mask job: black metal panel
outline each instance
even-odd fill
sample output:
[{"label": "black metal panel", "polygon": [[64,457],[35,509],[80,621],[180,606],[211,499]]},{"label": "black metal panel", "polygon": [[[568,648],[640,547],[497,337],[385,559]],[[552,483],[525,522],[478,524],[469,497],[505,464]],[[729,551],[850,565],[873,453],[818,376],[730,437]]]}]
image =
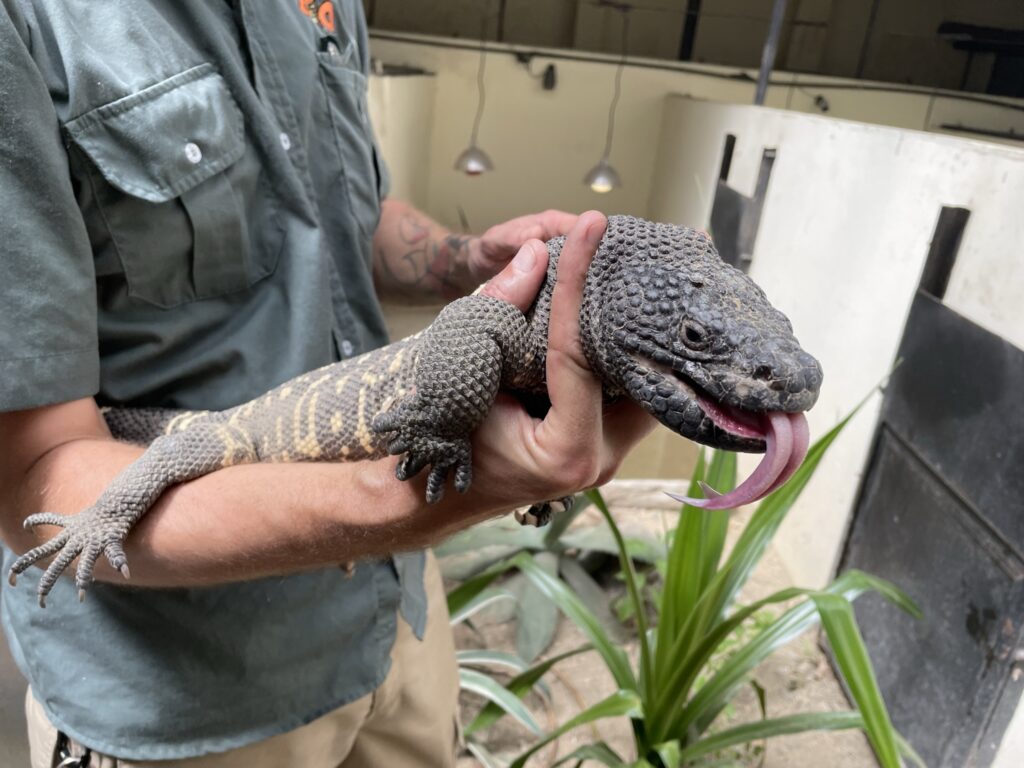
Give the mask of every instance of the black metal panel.
[{"label": "black metal panel", "polygon": [[723,261],[748,272],[777,151],[773,148],[764,148],[760,168],[753,196],[749,197],[730,187],[727,182],[736,140],[734,135],[728,133],[724,147],[720,173],[712,206],[710,225],[712,236]]},{"label": "black metal panel", "polygon": [[864,490],[855,526],[849,539],[845,565],[878,575],[906,588],[924,611],[924,620],[917,621],[873,594],[859,599],[855,610],[895,724],[932,767],[966,765],[979,735],[985,731],[1005,686],[1017,686],[1015,701],[1020,695],[1020,684],[1011,682],[1011,654],[1021,638],[1021,619],[1024,614],[1024,562],[1006,556],[988,528],[889,430],[883,428]]},{"label": "black metal panel", "polygon": [[738,267],[741,262],[741,252],[740,233],[742,220],[750,199],[731,187],[724,181],[720,180],[717,184],[710,220],[710,233],[722,259],[727,263]]},{"label": "black metal panel", "polygon": [[1024,352],[952,311],[920,290],[911,309],[899,355],[902,361],[887,388],[878,435],[857,505],[840,570],[858,568],[886,578],[906,589],[924,610],[924,621],[915,621],[873,595],[858,602],[857,614],[896,725],[933,768],[988,765],[1024,689],[1024,676],[1014,671],[1014,658],[1024,644]]},{"label": "black metal panel", "polygon": [[965,227],[970,216],[970,210],[962,207],[942,206],[919,283],[919,288],[939,300],[943,299],[955,264]]},{"label": "black metal panel", "polygon": [[1010,343],[968,321],[929,296],[919,293],[912,308],[899,354],[902,361],[887,389],[883,420],[917,451],[928,465],[977,510],[1019,555],[1024,558],[1024,353]]}]

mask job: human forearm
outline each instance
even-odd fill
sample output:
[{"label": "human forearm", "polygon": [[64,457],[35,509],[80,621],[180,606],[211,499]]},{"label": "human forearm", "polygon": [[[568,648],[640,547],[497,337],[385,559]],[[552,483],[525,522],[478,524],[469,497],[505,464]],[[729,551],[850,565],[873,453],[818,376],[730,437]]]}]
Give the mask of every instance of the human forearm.
[{"label": "human forearm", "polygon": [[453,233],[407,203],[389,198],[382,202],[382,214],[374,239],[374,275],[378,292],[387,297],[426,302],[447,301],[469,293],[482,283],[499,273],[527,241],[534,239],[544,242],[568,233],[577,221],[577,215],[555,210],[521,216],[492,226],[478,237]]},{"label": "human forearm", "polygon": [[[9,461],[0,464],[0,525],[9,544],[20,551],[38,543],[16,529],[27,514],[29,525],[58,525],[65,530],[12,565],[14,575],[60,549],[61,554],[38,585],[41,599],[77,554],[83,553],[76,578],[81,590],[88,588],[93,560],[102,553],[127,576],[123,564],[132,560],[137,583],[160,585],[213,583],[295,571],[426,546],[479,520],[524,504],[562,497],[607,480],[631,444],[649,429],[652,421],[628,401],[603,409],[601,384],[587,369],[578,336],[577,323],[586,269],[604,230],[604,219],[594,214],[579,221],[562,248],[552,303],[546,378],[551,406],[543,420],[532,417],[516,402],[501,394],[462,451],[472,458],[472,486],[467,494],[449,493],[440,504],[425,505],[426,476],[404,484],[395,480],[396,458],[359,463],[238,466],[230,462],[252,460],[252,455],[232,449],[228,464],[194,428],[156,439],[147,451],[114,443],[91,399],[0,416],[0,448],[9,449]],[[502,299],[522,309],[531,302],[547,273],[544,244],[535,240],[527,243],[513,263],[485,287],[486,297]]]},{"label": "human forearm", "polygon": [[[446,526],[427,524],[429,520],[443,521],[446,512],[433,509],[417,520],[423,502],[422,490],[393,480],[393,460],[356,463],[256,464],[223,469],[168,490],[133,530],[124,547],[131,566],[131,583],[138,586],[162,587],[207,585],[295,572],[421,548],[438,541]],[[71,441],[47,453],[25,477],[13,502],[4,509],[4,539],[19,553],[48,540],[57,530],[46,525],[27,532],[17,522],[35,512],[73,513],[92,504],[118,473],[143,454],[143,448],[100,438]],[[495,505],[456,496],[446,504],[448,518],[465,519],[465,513],[453,507],[476,501],[475,518],[498,511]],[[94,573],[98,580],[123,583],[123,579],[101,558]]]},{"label": "human forearm", "polygon": [[381,217],[374,239],[374,277],[378,292],[385,298],[399,298],[427,303],[447,301],[469,293],[488,276],[474,275],[470,267],[470,250],[478,245],[478,238],[453,233],[407,203],[389,198],[383,201]]}]

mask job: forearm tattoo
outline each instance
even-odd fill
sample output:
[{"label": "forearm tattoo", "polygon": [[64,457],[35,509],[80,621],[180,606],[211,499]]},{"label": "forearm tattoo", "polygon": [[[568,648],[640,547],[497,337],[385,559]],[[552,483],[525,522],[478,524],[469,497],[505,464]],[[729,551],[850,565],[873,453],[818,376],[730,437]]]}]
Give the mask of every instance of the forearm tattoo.
[{"label": "forearm tattoo", "polygon": [[469,251],[473,236],[449,234],[439,238],[433,233],[429,223],[414,214],[406,213],[399,219],[397,229],[397,247],[388,249],[378,248],[377,259],[380,268],[388,281],[388,287],[404,296],[412,298],[437,298],[449,301],[464,295],[470,290],[468,269]]}]

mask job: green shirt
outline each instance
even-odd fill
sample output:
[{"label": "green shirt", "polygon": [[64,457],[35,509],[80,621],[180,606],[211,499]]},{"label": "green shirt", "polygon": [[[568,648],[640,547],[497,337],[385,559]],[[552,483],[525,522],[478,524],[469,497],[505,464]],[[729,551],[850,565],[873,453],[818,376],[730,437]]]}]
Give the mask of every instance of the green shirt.
[{"label": "green shirt", "polygon": [[[361,2],[336,0],[333,14],[310,19],[295,0],[0,0],[0,410],[15,410],[92,396],[101,404],[220,409],[242,403],[303,372],[386,343],[386,331],[372,284],[371,241],[387,185],[366,109],[367,37]],[[52,721],[76,739],[103,752],[134,759],[168,759],[224,750],[295,727],[372,690],[386,675],[398,604],[417,631],[424,625],[421,554],[363,566],[348,581],[340,569],[207,589],[145,590],[99,583],[80,606],[69,579],[61,579],[45,611],[34,606],[35,569],[16,589],[3,588],[2,618],[15,656]]]}]

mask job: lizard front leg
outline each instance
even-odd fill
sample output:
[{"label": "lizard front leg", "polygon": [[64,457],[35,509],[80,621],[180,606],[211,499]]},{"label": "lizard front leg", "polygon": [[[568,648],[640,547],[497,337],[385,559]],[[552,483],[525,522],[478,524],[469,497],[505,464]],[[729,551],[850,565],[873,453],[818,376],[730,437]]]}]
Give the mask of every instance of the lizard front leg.
[{"label": "lizard front leg", "polygon": [[396,469],[397,479],[408,480],[430,464],[426,495],[429,504],[442,499],[447,475],[453,471],[456,491],[465,492],[473,482],[470,436],[491,409],[499,387],[513,370],[521,378],[523,368],[539,357],[535,347],[543,343],[533,338],[523,313],[512,305],[491,297],[476,295],[463,298],[447,306],[425,333],[420,343],[414,370],[414,393],[374,418],[371,427],[374,432],[388,436],[388,452],[394,455],[405,454]]},{"label": "lizard front leg", "polygon": [[44,606],[46,597],[63,571],[79,556],[75,582],[81,599],[92,582],[94,565],[101,554],[127,579],[129,574],[123,543],[129,532],[168,487],[205,475],[227,466],[258,461],[257,452],[245,432],[229,424],[210,421],[195,424],[185,431],[158,437],[141,456],[118,475],[92,506],[75,515],[44,513],[29,516],[24,522],[26,529],[43,524],[60,526],[64,530],[49,541],[29,551],[16,561],[9,572],[12,586],[18,575],[40,560],[57,554],[39,581],[38,589],[40,606]]}]

